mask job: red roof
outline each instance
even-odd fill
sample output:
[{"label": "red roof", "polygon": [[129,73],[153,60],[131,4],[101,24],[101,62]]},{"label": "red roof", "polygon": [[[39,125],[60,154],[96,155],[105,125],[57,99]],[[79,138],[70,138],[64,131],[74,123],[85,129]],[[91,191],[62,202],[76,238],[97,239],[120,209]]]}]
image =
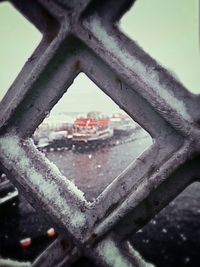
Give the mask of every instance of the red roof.
[{"label": "red roof", "polygon": [[90,118],[77,118],[74,123],[75,126],[83,126],[81,127],[92,126],[90,127],[95,126],[108,126],[109,122],[109,119],[107,118],[100,119]]}]

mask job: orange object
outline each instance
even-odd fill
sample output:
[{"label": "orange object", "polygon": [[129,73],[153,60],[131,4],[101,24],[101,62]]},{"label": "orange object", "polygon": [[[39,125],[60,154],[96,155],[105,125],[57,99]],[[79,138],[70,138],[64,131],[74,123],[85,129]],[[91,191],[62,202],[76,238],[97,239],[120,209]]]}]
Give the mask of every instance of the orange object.
[{"label": "orange object", "polygon": [[32,242],[31,238],[26,238],[20,241],[20,245],[25,248],[30,246]]},{"label": "orange object", "polygon": [[85,127],[89,126],[91,127],[96,126],[107,127],[109,123],[109,119],[107,118],[98,119],[92,118],[77,118],[74,123],[75,126],[80,126]]},{"label": "orange object", "polygon": [[47,232],[48,237],[53,237],[57,234],[56,233],[54,228],[50,228]]}]

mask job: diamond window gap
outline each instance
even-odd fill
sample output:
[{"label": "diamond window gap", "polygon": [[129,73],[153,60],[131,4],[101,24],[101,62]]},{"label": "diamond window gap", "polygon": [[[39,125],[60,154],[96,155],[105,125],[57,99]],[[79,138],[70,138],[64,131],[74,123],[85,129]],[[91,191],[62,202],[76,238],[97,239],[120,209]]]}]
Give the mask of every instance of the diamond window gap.
[{"label": "diamond window gap", "polygon": [[48,116],[36,130],[33,137],[36,145],[38,149],[43,151],[49,160],[55,164],[63,174],[85,193],[86,199],[92,201],[131,163],[145,150],[152,144],[152,140],[149,134],[135,122],[122,110],[88,78],[85,74],[81,73],[64,95],[54,107]]},{"label": "diamond window gap", "polygon": [[[3,172],[0,176],[0,226],[1,230],[0,235],[0,258],[9,259],[13,261],[26,262],[28,267],[28,262],[35,260],[42,252],[45,249],[56,239],[57,235],[57,231],[53,228],[52,223],[48,221],[35,209],[30,205],[27,201],[18,191],[12,183]],[[17,267],[19,263],[15,262]],[[13,262],[11,266],[15,266]],[[2,264],[0,261],[0,267]]]},{"label": "diamond window gap", "polygon": [[3,173],[1,173],[0,176],[0,209],[5,207],[7,204],[8,203],[15,203],[15,201],[18,197],[18,191],[14,186],[9,180],[5,174]]},{"label": "diamond window gap", "polygon": [[200,197],[199,192],[200,186],[200,182],[195,182],[189,186],[147,224],[134,235],[130,239],[133,246],[146,260],[151,262],[157,266],[171,267],[182,266],[196,266],[196,264],[199,260],[199,254],[198,252],[200,244],[200,205],[199,207]]},{"label": "diamond window gap", "polygon": [[[58,236],[58,231],[52,226],[51,222],[41,215],[39,211],[32,207],[28,202],[18,191],[12,183],[3,172],[0,175],[0,225],[1,229],[0,236],[0,266],[22,266],[30,266],[30,262],[34,261]],[[66,248],[70,248],[70,240],[64,243]]]},{"label": "diamond window gap", "polygon": [[18,74],[27,60],[35,49],[41,40],[42,36],[40,32],[21,14],[9,3],[2,3],[0,6],[0,34],[1,38],[0,47],[0,68],[1,72],[0,87],[0,100],[2,99]]},{"label": "diamond window gap", "polygon": [[164,1],[154,0],[150,1],[144,0],[137,0],[133,6],[122,18],[119,24],[120,29],[132,39],[138,43],[142,48],[162,65],[191,92],[198,95],[200,92],[200,59],[198,34],[199,30],[198,11],[198,1],[188,1],[176,0]]}]

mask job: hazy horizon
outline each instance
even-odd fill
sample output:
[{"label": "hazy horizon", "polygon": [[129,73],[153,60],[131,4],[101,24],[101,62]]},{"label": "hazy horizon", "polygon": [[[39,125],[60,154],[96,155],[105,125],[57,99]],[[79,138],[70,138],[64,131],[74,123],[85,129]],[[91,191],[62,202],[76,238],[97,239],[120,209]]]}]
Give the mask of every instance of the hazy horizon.
[{"label": "hazy horizon", "polygon": [[69,87],[67,91],[64,95],[54,107],[51,113],[58,113],[63,111],[68,112],[79,112],[84,113],[90,111],[101,111],[107,113],[117,112],[121,109],[117,106],[112,99],[103,93],[101,89],[83,73],[80,73],[74,80],[73,84]]},{"label": "hazy horizon", "polygon": [[[185,86],[193,93],[200,93],[200,59],[198,37],[198,0],[176,0],[162,1],[152,0],[151,3],[147,0],[141,0],[136,2],[133,6],[122,18],[119,23],[119,28],[132,39],[136,41],[139,45],[166,68],[170,69]],[[0,49],[0,65],[1,69],[0,90],[0,99],[2,98],[27,60],[31,55],[41,40],[42,36],[38,30],[31,24],[16,10],[8,3],[2,3],[0,6],[0,32],[1,36]],[[75,79],[68,91],[53,109],[51,113],[66,112],[86,112],[92,110],[97,110],[107,112],[115,112],[119,111],[118,106],[95,85],[85,74],[81,73]]]}]

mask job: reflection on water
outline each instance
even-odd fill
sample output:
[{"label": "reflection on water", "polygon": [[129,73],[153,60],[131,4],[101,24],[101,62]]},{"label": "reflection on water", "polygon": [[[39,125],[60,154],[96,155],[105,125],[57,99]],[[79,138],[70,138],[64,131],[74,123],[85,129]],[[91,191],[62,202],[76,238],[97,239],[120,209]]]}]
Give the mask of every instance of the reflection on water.
[{"label": "reflection on water", "polygon": [[130,136],[124,136],[120,138],[116,139],[109,143],[105,146],[96,148],[97,149],[82,151],[80,152],[72,150],[60,149],[56,151],[51,151],[45,152],[50,161],[54,162],[60,170],[66,177],[74,182],[85,194],[87,199],[91,200],[99,195],[105,188],[109,184],[132,162],[146,149],[150,146],[152,141],[150,137],[144,130],[140,128],[134,133]]}]

